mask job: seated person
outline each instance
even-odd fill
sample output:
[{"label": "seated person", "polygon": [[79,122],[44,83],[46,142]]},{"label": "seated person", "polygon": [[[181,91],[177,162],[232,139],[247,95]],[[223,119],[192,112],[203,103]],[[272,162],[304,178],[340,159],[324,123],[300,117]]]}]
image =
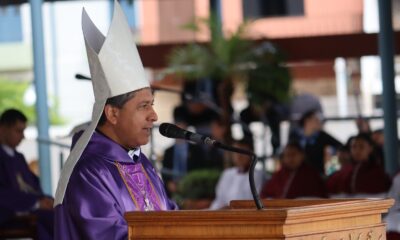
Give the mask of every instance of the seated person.
[{"label": "seated person", "polygon": [[0,208],[0,225],[10,227],[14,227],[8,225],[8,221],[17,215],[21,214],[30,213],[36,215],[38,222],[38,239],[53,239],[53,199],[45,195],[40,187],[39,180],[30,170],[23,155],[15,150],[24,137],[24,130],[26,127],[27,119],[24,114],[17,110],[13,109],[7,109],[0,117]]},{"label": "seated person", "polygon": [[326,191],[324,183],[318,171],[314,168],[309,166],[306,161],[304,151],[298,142],[289,142],[285,148],[282,155],[282,168],[277,172],[273,174],[271,179],[265,184],[260,195],[263,198],[287,198],[289,199],[311,197],[316,198],[321,198],[326,197]]},{"label": "seated person", "polygon": [[385,220],[387,224],[387,240],[393,240],[400,239],[400,173],[399,173],[393,178],[393,183],[391,187],[387,197],[392,198],[395,200],[395,204],[390,208]]},{"label": "seated person", "polygon": [[351,139],[350,144],[350,151],[351,163],[344,165],[341,169],[330,176],[327,182],[327,188],[330,195],[336,195],[336,196],[344,194],[346,195],[363,194],[371,195],[372,194],[381,194],[386,192],[389,190],[391,183],[390,177],[385,172],[383,167],[378,163],[373,150],[374,150],[373,143],[369,134],[361,133]]},{"label": "seated person", "polygon": [[[228,207],[231,200],[248,200],[253,199],[250,187],[249,178],[249,170],[252,159],[250,156],[242,154],[235,153],[233,156],[234,167],[229,168],[224,170],[218,181],[216,188],[216,199],[211,203],[210,209],[219,209],[223,208]],[[233,146],[239,148],[244,149],[249,151],[253,151],[253,140],[249,138],[233,142]],[[255,180],[255,184],[258,191],[260,190],[263,184],[264,178],[263,172],[261,170],[255,169],[254,176]]]}]

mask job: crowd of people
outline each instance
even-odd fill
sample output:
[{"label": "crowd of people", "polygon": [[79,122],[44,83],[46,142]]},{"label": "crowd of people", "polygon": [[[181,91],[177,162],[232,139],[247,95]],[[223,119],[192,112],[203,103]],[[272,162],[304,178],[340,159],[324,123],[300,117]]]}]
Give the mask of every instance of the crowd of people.
[{"label": "crowd of people", "polygon": [[[356,135],[350,136],[347,142],[343,144],[328,133],[323,130],[323,117],[321,111],[316,108],[303,113],[294,126],[290,131],[288,142],[277,155],[280,164],[276,171],[269,173],[256,169],[255,176],[255,182],[262,198],[273,199],[324,198],[385,197],[390,196],[396,199],[398,205],[400,188],[395,184],[400,178],[400,174],[395,178],[392,186],[392,178],[385,172],[384,165],[383,142],[383,130],[371,131],[367,121],[360,119],[356,121],[359,131]],[[238,154],[222,156],[213,164],[217,165],[224,157],[225,167],[215,188],[215,199],[211,202],[210,209],[219,209],[228,207],[231,200],[252,199],[248,177],[248,169],[251,161],[249,157]],[[177,140],[176,144],[166,151],[164,158],[164,170],[169,169],[180,172],[180,176],[174,178],[174,191],[177,191],[177,185],[179,181],[186,173],[201,168],[208,168],[207,164],[210,160],[207,155],[201,147]],[[396,208],[392,208],[387,218],[391,234],[399,230],[400,215]],[[246,132],[243,139],[233,140],[231,144],[254,152],[252,135]],[[177,149],[180,143],[188,145],[186,149],[187,153],[183,154],[174,153],[183,159],[171,161],[170,156],[171,149]],[[174,115],[176,123],[184,128],[190,125],[176,110]],[[333,154],[338,159],[339,167],[333,171],[327,168]],[[183,171],[175,167],[180,161],[188,162]],[[188,167],[194,156],[198,158],[197,167]],[[167,187],[171,178],[165,176]],[[187,160],[182,156],[187,156]],[[221,169],[221,164],[217,169]]]}]

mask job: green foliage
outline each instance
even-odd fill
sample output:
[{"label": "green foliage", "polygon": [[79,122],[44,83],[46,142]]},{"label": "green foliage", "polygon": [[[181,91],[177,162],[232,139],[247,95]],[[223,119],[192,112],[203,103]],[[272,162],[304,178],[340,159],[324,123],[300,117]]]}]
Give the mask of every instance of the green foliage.
[{"label": "green foliage", "polygon": [[185,29],[192,31],[200,31],[200,26],[205,24],[209,30],[211,35],[211,40],[208,45],[204,45],[197,43],[192,43],[186,46],[177,48],[172,51],[168,58],[169,68],[167,71],[175,73],[187,80],[196,80],[207,77],[216,80],[222,80],[239,76],[244,79],[248,79],[246,92],[251,96],[250,100],[257,104],[261,104],[264,99],[274,99],[278,101],[284,101],[288,100],[290,91],[291,79],[288,69],[284,65],[284,58],[277,48],[270,43],[266,42],[256,45],[251,41],[244,37],[250,22],[245,22],[240,25],[236,31],[226,38],[220,32],[219,24],[213,15],[210,19],[199,19],[192,23],[185,25]]},{"label": "green foliage", "polygon": [[214,170],[205,169],[203,170],[196,170],[189,173],[180,181],[179,186],[179,194],[182,199],[215,199],[215,188],[218,181],[220,175],[220,171]]},{"label": "green foliage", "polygon": [[284,102],[290,99],[291,77],[287,68],[283,66],[284,60],[283,56],[271,43],[265,42],[252,50],[254,53],[251,61],[256,63],[257,67],[248,72],[247,92],[249,99],[252,103],[260,105],[267,98],[269,98],[279,102]]},{"label": "green foliage", "polygon": [[[23,100],[25,93],[29,87],[31,83],[27,81],[17,81],[1,78],[0,79],[0,113],[9,108],[14,108],[19,110],[24,113],[27,117],[30,124],[36,123],[36,114],[34,105],[28,105],[23,102]],[[49,108],[50,124],[61,124],[65,121],[57,114],[56,110],[58,103],[56,99],[54,99],[55,105]]]},{"label": "green foliage", "polygon": [[35,111],[34,106],[27,106],[23,101],[23,97],[25,93],[29,86],[29,82],[12,81],[4,79],[0,79],[0,113],[9,108],[15,108],[21,111],[26,115],[30,122],[35,118]]}]

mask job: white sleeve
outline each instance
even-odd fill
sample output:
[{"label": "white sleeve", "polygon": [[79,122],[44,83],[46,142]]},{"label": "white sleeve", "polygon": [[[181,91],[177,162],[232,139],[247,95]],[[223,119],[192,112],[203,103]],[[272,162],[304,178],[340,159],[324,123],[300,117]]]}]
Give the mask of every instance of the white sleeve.
[{"label": "white sleeve", "polygon": [[212,203],[211,204],[210,208],[211,210],[215,210],[220,209],[226,206],[227,204],[225,200],[224,193],[224,189],[226,185],[226,181],[227,177],[226,170],[224,170],[220,177],[215,190],[216,196],[216,197]]},{"label": "white sleeve", "polygon": [[400,232],[400,174],[398,174],[393,180],[393,182],[390,190],[388,194],[388,198],[393,198],[395,201],[394,205],[390,208],[388,214],[385,218],[385,220],[387,223],[387,231],[391,231]]}]

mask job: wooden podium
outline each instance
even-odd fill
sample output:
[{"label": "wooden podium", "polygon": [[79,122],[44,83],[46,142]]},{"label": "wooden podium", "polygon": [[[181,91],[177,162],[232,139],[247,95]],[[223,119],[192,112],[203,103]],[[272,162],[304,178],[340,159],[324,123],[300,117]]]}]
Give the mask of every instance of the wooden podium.
[{"label": "wooden podium", "polygon": [[215,211],[193,211],[189,210],[156,212],[129,212],[125,216],[129,226],[129,239],[241,239],[289,239],[304,240],[308,239],[317,240],[386,240],[385,225],[382,221],[382,216],[394,202],[392,199],[323,199],[325,200],[264,200],[265,209],[257,210],[253,201],[231,201],[231,209]]}]

